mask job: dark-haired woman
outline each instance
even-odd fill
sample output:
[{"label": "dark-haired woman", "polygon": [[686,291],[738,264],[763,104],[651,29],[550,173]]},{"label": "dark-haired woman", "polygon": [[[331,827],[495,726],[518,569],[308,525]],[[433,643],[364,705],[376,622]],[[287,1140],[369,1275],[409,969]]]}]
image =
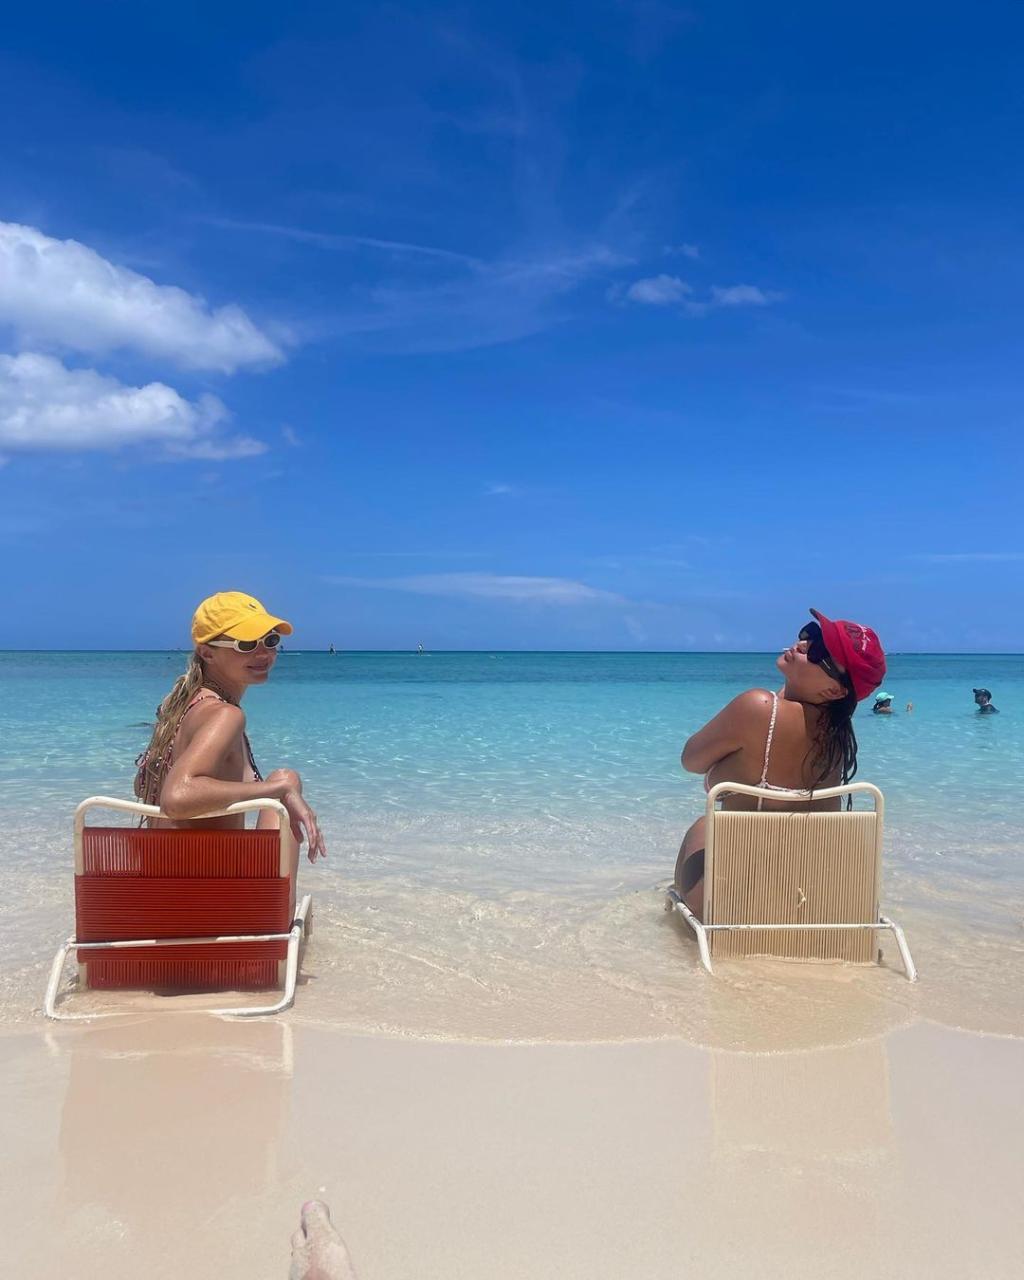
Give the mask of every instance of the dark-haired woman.
[{"label": "dark-haired woman", "polygon": [[[831,620],[811,609],[814,620],[801,628],[797,642],[780,655],[776,664],[786,681],[779,693],[755,688],[738,696],[686,742],[681,758],[685,770],[705,774],[705,790],[721,782],[737,782],[774,789],[811,791],[851,782],[857,770],[857,744],[851,719],[858,702],[875,690],[885,677],[885,656],[877,636],[871,629],[854,622]],[[675,887],[698,918],[703,912],[704,820],[702,816],[686,832],[676,864]],[[739,795],[725,797],[724,807],[737,810],[762,809],[785,810],[793,805]],[[838,799],[801,803],[801,809],[836,809]]]}]

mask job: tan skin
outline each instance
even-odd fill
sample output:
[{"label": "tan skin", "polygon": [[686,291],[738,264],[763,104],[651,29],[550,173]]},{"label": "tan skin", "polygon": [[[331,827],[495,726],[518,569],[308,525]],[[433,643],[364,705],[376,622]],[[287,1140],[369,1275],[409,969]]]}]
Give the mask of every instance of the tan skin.
[{"label": "tan skin", "polygon": [[[768,774],[770,784],[805,790],[814,779],[806,774],[808,753],[815,738],[823,705],[847,696],[844,686],[807,658],[808,642],[798,641],[779,656],[776,665],[786,679],[780,694]],[[709,786],[728,781],[755,785],[760,781],[772,704],[770,692],[756,688],[738,696],[686,742],[681,759],[685,770],[708,775]],[[676,889],[682,893],[684,863],[689,856],[705,847],[705,820],[702,816],[686,831],[675,866]],[[703,879],[682,896],[692,911],[701,919],[703,908]],[[725,809],[748,810],[756,808],[756,800],[748,796],[727,796],[722,804]],[[821,810],[838,808],[839,800],[824,800],[800,807]],[[785,811],[789,806],[784,802],[764,800],[764,809]],[[838,773],[820,785],[838,785]]]},{"label": "tan skin", "polygon": [[[235,802],[261,798],[277,799],[286,807],[296,842],[305,842],[310,863],[327,853],[315,814],[303,797],[301,777],[292,769],[275,769],[262,781],[255,781],[244,748],[245,715],[240,706],[212,698],[195,706],[183,719],[174,741],[173,762],[160,792],[160,807],[171,821],[158,824],[171,827],[189,827],[198,815],[226,807]],[[277,658],[276,651],[260,645],[252,653],[240,653],[233,649],[200,644],[196,647],[209,680],[238,704],[248,687],[266,682]],[[244,814],[202,821],[203,827],[236,828],[244,826]],[[259,827],[277,827],[277,817],[270,812],[260,812]]]}]

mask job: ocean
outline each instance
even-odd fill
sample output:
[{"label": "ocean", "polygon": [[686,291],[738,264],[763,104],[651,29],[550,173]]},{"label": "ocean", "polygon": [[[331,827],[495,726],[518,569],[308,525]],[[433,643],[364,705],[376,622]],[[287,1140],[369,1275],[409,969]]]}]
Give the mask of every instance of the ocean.
[{"label": "ocean", "polygon": [[[263,771],[286,764],[299,770],[326,834],[329,862],[301,870],[303,889],[314,892],[317,926],[295,1015],[360,1030],[473,1039],[625,1039],[682,1035],[699,1042],[771,1048],[778,1025],[792,1038],[804,1020],[838,1038],[919,1017],[1008,1034],[1024,1026],[1024,863],[1017,789],[1024,774],[1024,662],[1016,655],[893,655],[885,683],[898,710],[889,718],[857,713],[861,778],[880,785],[887,799],[884,909],[904,924],[923,978],[916,988],[902,980],[893,957],[871,970],[735,961],[708,985],[690,939],[662,909],[681,835],[703,806],[700,779],[682,772],[678,756],[686,737],[745,687],[778,687],[773,655],[672,653],[316,653],[284,651],[267,686],[249,691],[244,704],[256,757]],[[71,814],[86,794],[129,796],[134,758],[147,741],[154,708],[188,660],[185,653],[0,653],[0,882],[4,901],[0,957],[0,1021],[37,1018],[48,957],[72,924]],[[981,684],[992,690],[999,716],[979,717],[970,691]]]}]

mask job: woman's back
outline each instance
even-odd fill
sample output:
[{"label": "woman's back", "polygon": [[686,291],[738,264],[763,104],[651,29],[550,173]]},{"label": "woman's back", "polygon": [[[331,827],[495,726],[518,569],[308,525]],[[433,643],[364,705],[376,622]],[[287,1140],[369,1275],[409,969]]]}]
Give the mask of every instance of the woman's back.
[{"label": "woman's back", "polygon": [[[742,697],[743,706],[740,724],[741,743],[738,748],[712,765],[705,775],[706,790],[721,782],[737,782],[770,788],[804,790],[836,785],[840,779],[838,769],[824,781],[819,780],[813,766],[820,726],[821,708],[815,705],[788,700],[785,695],[763,690],[752,690]],[[725,808],[736,810],[766,809],[783,811],[797,807],[804,811],[836,808],[839,802],[834,799],[794,805],[785,801],[759,800],[743,795],[731,795],[723,803]]]}]

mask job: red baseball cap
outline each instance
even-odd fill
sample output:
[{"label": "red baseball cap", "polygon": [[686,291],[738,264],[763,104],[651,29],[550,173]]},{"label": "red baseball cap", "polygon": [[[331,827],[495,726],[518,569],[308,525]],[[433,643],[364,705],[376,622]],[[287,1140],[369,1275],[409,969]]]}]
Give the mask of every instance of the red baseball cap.
[{"label": "red baseball cap", "polygon": [[855,622],[844,620],[833,621],[814,608],[811,612],[820,625],[823,641],[831,657],[845,668],[858,701],[865,698],[881,685],[886,673],[885,655],[877,634],[871,629]]}]

